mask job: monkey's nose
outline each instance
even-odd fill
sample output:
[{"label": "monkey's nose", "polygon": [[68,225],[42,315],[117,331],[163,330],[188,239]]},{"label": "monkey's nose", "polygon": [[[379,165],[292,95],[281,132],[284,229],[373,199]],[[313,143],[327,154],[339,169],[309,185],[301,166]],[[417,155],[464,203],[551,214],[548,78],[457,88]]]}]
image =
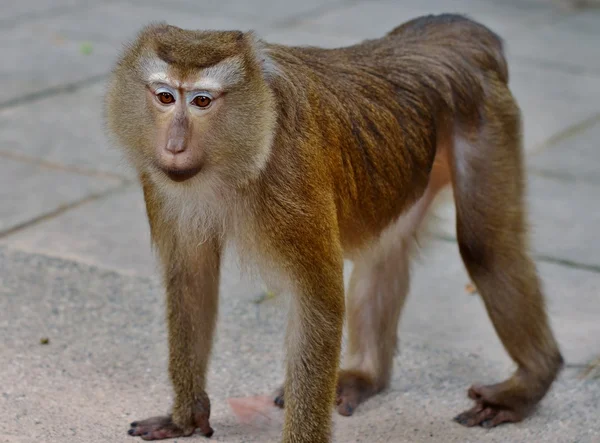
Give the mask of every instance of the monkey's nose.
[{"label": "monkey's nose", "polygon": [[166,148],[167,151],[173,154],[177,154],[185,151],[186,147],[186,142],[184,138],[178,138],[170,138],[167,143]]}]

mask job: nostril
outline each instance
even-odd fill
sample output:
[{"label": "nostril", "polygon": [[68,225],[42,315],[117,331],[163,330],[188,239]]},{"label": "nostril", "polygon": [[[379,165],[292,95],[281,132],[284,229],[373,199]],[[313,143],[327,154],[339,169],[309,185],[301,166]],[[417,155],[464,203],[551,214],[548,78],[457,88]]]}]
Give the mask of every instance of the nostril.
[{"label": "nostril", "polygon": [[172,139],[167,142],[166,150],[174,154],[180,153],[184,151],[185,151],[186,146],[185,145],[185,141],[183,140]]}]

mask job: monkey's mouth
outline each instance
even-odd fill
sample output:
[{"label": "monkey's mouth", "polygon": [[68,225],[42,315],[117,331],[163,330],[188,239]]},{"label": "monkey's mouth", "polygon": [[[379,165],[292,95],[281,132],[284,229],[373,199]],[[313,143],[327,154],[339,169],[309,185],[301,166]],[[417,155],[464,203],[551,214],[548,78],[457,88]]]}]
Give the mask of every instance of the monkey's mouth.
[{"label": "monkey's mouth", "polygon": [[201,166],[187,169],[172,169],[160,168],[172,181],[178,182],[182,182],[188,180],[198,174],[201,169]]}]

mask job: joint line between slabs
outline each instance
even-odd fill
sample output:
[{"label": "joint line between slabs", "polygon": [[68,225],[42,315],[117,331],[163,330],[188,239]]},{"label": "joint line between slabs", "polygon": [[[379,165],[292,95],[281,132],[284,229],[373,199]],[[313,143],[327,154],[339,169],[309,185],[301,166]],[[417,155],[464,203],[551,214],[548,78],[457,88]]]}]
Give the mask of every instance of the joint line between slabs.
[{"label": "joint line between slabs", "polygon": [[0,232],[0,240],[27,228],[37,225],[48,220],[50,220],[72,209],[74,209],[88,203],[99,200],[117,193],[132,185],[132,182],[124,181],[121,184],[104,191],[95,193],[74,202],[62,205],[55,209]]}]

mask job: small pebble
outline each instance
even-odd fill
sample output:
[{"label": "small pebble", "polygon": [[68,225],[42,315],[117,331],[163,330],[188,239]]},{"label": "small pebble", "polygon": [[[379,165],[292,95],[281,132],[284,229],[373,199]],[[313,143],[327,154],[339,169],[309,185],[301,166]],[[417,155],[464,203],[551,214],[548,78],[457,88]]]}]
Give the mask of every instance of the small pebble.
[{"label": "small pebble", "polygon": [[477,293],[477,288],[471,283],[470,283],[466,285],[465,284],[465,288],[466,292],[472,295]]}]

